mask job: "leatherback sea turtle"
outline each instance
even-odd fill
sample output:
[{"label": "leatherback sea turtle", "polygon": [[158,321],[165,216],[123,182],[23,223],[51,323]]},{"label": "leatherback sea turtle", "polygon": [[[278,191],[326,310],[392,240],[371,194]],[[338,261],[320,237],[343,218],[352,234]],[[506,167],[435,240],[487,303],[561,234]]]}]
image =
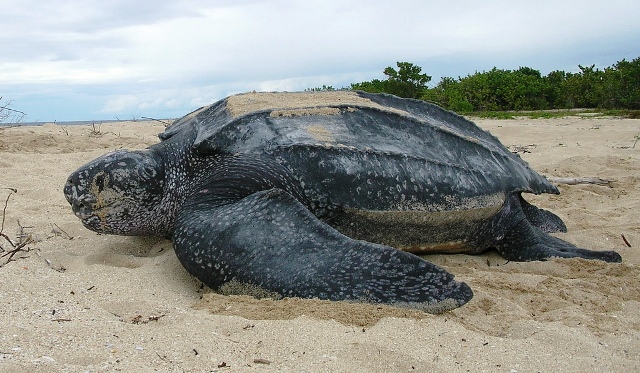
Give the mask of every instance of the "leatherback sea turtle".
[{"label": "leatherback sea turtle", "polygon": [[546,233],[566,229],[559,216],[526,203],[520,193],[558,193],[558,189],[502,145],[496,138],[464,118],[425,102],[362,92],[251,93],[232,96],[189,114],[171,125],[160,136],[161,142],[144,150],[111,152],[81,167],[69,177],[63,191],[72,208],[88,229],[103,233],[130,235],[153,235],[171,237],[178,258],[190,273],[214,290],[233,284],[284,296],[387,303],[438,313],[469,302],[473,294],[467,284],[455,281],[453,275],[409,252],[479,253],[493,247],[507,259],[517,261],[542,260],[553,257],[577,257],[615,262],[622,261],[616,252],[584,250]]}]

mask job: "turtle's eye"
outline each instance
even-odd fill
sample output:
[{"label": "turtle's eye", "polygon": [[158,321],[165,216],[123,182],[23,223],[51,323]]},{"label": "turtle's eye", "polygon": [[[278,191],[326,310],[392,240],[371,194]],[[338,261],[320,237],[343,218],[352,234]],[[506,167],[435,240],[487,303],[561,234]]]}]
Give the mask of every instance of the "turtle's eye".
[{"label": "turtle's eye", "polygon": [[139,169],[139,174],[143,179],[147,180],[155,178],[157,174],[157,172],[155,168],[151,166],[144,166]]},{"label": "turtle's eye", "polygon": [[105,178],[103,173],[96,175],[95,179],[94,180],[94,184],[98,190],[98,192],[102,192],[105,186]]}]

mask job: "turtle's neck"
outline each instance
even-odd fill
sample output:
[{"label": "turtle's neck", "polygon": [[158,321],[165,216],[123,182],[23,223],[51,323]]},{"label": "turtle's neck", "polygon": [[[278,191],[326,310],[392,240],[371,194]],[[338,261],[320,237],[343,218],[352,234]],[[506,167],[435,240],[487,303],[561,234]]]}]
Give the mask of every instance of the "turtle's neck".
[{"label": "turtle's neck", "polygon": [[185,131],[148,148],[160,161],[164,168],[165,174],[165,188],[162,200],[157,209],[155,226],[153,230],[155,235],[169,237],[173,234],[176,213],[185,200],[201,185],[202,181],[209,174],[208,169],[212,167],[212,160],[215,156],[207,157],[201,157],[195,153],[192,146],[196,133],[192,131]]}]

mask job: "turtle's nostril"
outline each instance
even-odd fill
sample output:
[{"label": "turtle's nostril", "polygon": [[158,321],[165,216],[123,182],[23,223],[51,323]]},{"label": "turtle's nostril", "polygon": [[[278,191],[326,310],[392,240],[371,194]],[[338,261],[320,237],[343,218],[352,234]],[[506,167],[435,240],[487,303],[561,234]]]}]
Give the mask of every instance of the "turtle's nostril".
[{"label": "turtle's nostril", "polygon": [[64,186],[64,192],[67,196],[71,194],[73,187],[74,189],[75,184],[71,178],[68,178]]},{"label": "turtle's nostril", "polygon": [[70,187],[77,185],[79,182],[79,177],[76,175],[72,175],[70,176],[69,176],[66,182],[65,186]]},{"label": "turtle's nostril", "polygon": [[72,201],[71,204],[72,211],[78,216],[90,214],[91,209],[88,206],[88,205],[83,202],[77,201]]},{"label": "turtle's nostril", "polygon": [[78,192],[77,189],[79,185],[79,179],[76,175],[72,175],[67,179],[63,189],[64,194],[67,200],[72,206],[76,205],[76,201]]}]

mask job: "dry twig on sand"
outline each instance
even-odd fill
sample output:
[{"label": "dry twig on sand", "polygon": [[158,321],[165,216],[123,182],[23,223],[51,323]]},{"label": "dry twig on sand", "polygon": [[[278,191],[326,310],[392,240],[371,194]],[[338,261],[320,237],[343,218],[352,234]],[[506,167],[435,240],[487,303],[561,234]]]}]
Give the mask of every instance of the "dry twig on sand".
[{"label": "dry twig on sand", "polygon": [[622,238],[624,242],[627,247],[632,247],[632,246],[624,235],[625,234],[621,234],[621,238]]},{"label": "dry twig on sand", "polygon": [[36,241],[31,234],[24,231],[27,227],[22,226],[18,221],[19,230],[18,241],[14,242],[9,236],[4,233],[4,226],[7,206],[10,198],[13,193],[17,193],[17,189],[13,188],[1,188],[11,190],[5,201],[2,211],[2,217],[0,227],[0,238],[4,239],[6,246],[7,242],[10,247],[5,249],[0,242],[0,260],[1,258],[0,267],[1,267],[13,260],[14,256],[20,252],[27,252],[30,250],[27,245]]},{"label": "dry twig on sand", "polygon": [[96,137],[100,137],[105,134],[102,132],[101,131],[101,124],[103,123],[96,124],[94,121],[91,126],[92,126],[92,128],[90,132],[90,136]]},{"label": "dry twig on sand", "polygon": [[551,177],[547,179],[553,183],[560,184],[574,185],[581,184],[592,184],[611,187],[612,180],[610,180],[599,178],[588,177],[568,178],[557,178]]},{"label": "dry twig on sand", "polygon": [[70,240],[74,239],[72,238],[74,237],[70,235],[56,224],[54,223],[52,223],[52,229],[51,233],[55,236],[60,236]]},{"label": "dry twig on sand", "polygon": [[143,116],[143,117],[140,118],[147,120],[154,121],[161,123],[166,127],[170,125],[171,123],[166,121],[153,118]]},{"label": "dry twig on sand", "polygon": [[530,144],[526,145],[509,145],[508,148],[512,153],[531,153],[531,149],[537,147],[537,144]]}]

